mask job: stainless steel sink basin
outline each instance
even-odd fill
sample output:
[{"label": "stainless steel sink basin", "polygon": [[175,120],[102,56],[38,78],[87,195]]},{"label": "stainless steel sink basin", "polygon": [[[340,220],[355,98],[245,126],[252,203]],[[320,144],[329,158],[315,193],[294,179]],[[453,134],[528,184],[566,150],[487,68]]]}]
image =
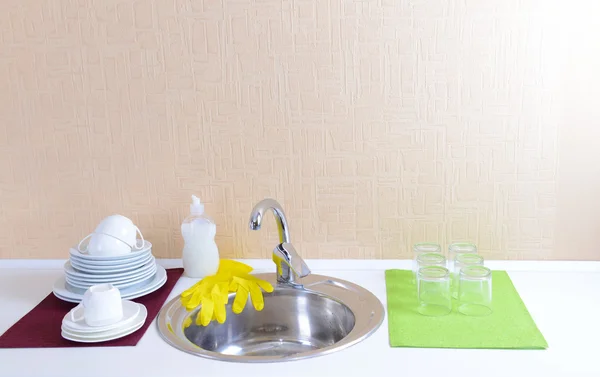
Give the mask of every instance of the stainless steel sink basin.
[{"label": "stainless steel sink basin", "polygon": [[[272,283],[275,289],[272,293],[264,295],[265,305],[263,310],[257,313],[249,302],[244,311],[237,315],[232,312],[233,297],[230,296],[225,324],[212,323],[205,327],[194,324],[200,307],[189,313],[180,303],[179,297],[172,299],[160,312],[157,323],[160,333],[167,342],[179,349],[192,354],[219,360],[245,362],[266,362],[287,361],[322,355],[346,348],[366,338],[380,326],[384,316],[384,310],[380,301],[369,291],[357,285],[343,280],[312,274],[308,266],[290,242],[288,223],[281,205],[272,199],[265,199],[257,204],[252,211],[249,223],[250,230],[259,230],[266,211],[272,210],[276,220],[280,241],[273,251],[273,260],[277,265],[275,274],[260,274],[256,276]],[[183,328],[186,322],[193,323],[188,327]]]},{"label": "stainless steel sink basin", "polygon": [[[300,280],[304,287],[277,284],[275,274],[258,274],[260,278],[270,281],[275,287],[274,293],[265,294],[265,307],[261,312],[255,311],[249,302],[244,312],[237,315],[231,311],[232,297],[227,308],[227,319],[224,324],[212,323],[206,327],[194,324],[199,308],[189,313],[180,305],[178,296],[170,301],[159,314],[158,321],[159,330],[164,339],[175,347],[189,353],[209,358],[227,361],[250,362],[270,362],[294,360],[322,355],[343,349],[359,342],[367,337],[379,327],[384,317],[384,310],[382,304],[372,293],[357,285],[343,280],[312,274]],[[183,324],[190,317],[193,324],[184,329]]]}]

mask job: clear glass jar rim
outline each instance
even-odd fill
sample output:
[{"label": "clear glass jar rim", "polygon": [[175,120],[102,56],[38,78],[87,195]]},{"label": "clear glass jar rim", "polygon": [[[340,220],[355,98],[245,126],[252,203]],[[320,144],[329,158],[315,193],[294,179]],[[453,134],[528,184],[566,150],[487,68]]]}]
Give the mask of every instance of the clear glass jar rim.
[{"label": "clear glass jar rim", "polygon": [[445,262],[445,258],[442,254],[438,253],[423,253],[417,256],[417,262],[422,263],[438,264],[443,263]]},{"label": "clear glass jar rim", "polygon": [[457,255],[455,259],[457,263],[470,265],[475,264],[483,264],[484,260],[484,258],[477,254],[473,253],[466,253],[462,254],[462,253],[458,255]]},{"label": "clear glass jar rim", "polygon": [[449,277],[449,272],[447,268],[438,266],[426,266],[428,267],[423,267],[418,270],[418,278],[426,280],[437,280],[444,279]]},{"label": "clear glass jar rim", "polygon": [[418,252],[441,252],[441,247],[439,244],[431,242],[420,242],[422,243],[417,243],[413,245],[413,251]]},{"label": "clear glass jar rim", "polygon": [[477,248],[475,244],[466,242],[458,242],[450,244],[448,250],[452,252],[459,253],[477,253]]},{"label": "clear glass jar rim", "polygon": [[460,278],[473,279],[488,279],[491,275],[491,271],[489,268],[482,266],[467,266],[460,269]]}]

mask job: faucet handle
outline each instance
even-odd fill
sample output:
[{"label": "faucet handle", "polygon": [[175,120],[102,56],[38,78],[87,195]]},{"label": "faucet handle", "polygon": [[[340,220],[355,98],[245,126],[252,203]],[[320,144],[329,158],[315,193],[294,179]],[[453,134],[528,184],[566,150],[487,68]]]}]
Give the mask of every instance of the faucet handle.
[{"label": "faucet handle", "polygon": [[310,274],[311,272],[307,265],[291,243],[282,243],[277,245],[273,251],[273,260],[277,265],[279,281],[296,285],[295,278],[301,278]]}]

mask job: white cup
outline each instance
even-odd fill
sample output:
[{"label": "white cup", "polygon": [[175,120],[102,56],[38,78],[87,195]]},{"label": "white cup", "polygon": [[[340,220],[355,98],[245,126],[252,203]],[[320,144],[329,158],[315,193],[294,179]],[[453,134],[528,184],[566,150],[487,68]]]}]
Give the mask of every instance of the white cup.
[{"label": "white cup", "polygon": [[123,316],[123,309],[121,295],[119,289],[111,284],[101,284],[91,286],[85,293],[82,302],[70,312],[70,318],[74,323],[83,319],[87,325],[95,327],[111,325],[121,320]]},{"label": "white cup", "polygon": [[[123,241],[133,249],[141,249],[143,246],[143,236],[137,226],[128,218],[121,215],[116,214],[107,217],[102,220],[95,229],[94,233],[100,233],[110,235]],[[137,233],[139,233],[142,241],[142,245],[138,247],[137,242]]]},{"label": "white cup", "polygon": [[[118,214],[109,216],[104,219],[99,223],[94,232],[82,239],[79,243],[77,248],[81,253],[102,256],[113,256],[126,254],[134,250],[141,250],[144,246],[144,239],[142,234],[138,227],[127,217]],[[89,238],[89,242],[86,248],[82,248],[82,244]],[[142,244],[138,244],[137,237],[139,232]]]},{"label": "white cup", "polygon": [[[123,255],[131,252],[132,250],[131,246],[118,238],[111,235],[99,233],[92,233],[82,240],[78,246],[78,250],[83,253],[86,253],[90,255],[105,256],[110,256]],[[86,249],[81,248],[82,243],[88,238],[90,239]]]}]

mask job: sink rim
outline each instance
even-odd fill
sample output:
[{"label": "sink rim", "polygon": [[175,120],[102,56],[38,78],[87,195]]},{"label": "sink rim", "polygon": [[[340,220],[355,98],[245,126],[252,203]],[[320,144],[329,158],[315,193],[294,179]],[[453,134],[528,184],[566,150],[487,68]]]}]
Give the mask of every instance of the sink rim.
[{"label": "sink rim", "polygon": [[228,355],[203,349],[186,338],[182,329],[183,319],[187,317],[196,311],[189,312],[180,304],[178,295],[169,301],[161,310],[157,318],[157,325],[160,335],[168,344],[184,352],[213,360],[248,363],[282,362],[310,358],[325,355],[345,349],[362,341],[379,329],[385,317],[385,311],[382,303],[375,295],[368,290],[358,285],[345,280],[323,275],[311,274],[301,279],[304,288],[295,288],[288,286],[277,285],[275,273],[264,273],[254,275],[270,282],[277,289],[303,289],[311,293],[323,295],[339,302],[348,307],[355,316],[355,325],[348,335],[332,345],[318,349],[287,356],[250,356]]}]

